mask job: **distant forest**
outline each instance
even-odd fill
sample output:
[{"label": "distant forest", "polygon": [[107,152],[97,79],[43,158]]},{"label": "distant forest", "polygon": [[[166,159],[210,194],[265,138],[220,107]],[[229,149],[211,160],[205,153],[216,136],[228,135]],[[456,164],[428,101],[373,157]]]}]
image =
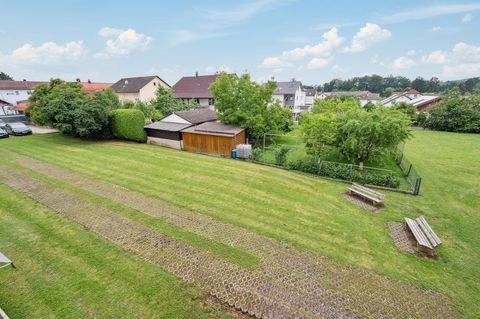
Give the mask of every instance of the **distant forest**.
[{"label": "distant forest", "polygon": [[332,92],[335,91],[362,91],[367,90],[374,93],[378,93],[383,97],[390,96],[392,92],[399,91],[403,91],[409,89],[415,89],[422,93],[442,94],[451,89],[458,88],[462,94],[469,93],[480,93],[480,77],[471,78],[462,80],[452,81],[441,81],[437,78],[426,79],[419,77],[412,80],[402,76],[391,76],[383,77],[379,75],[368,75],[361,77],[355,77],[347,80],[335,79],[323,84],[323,86],[316,86],[318,91]]}]

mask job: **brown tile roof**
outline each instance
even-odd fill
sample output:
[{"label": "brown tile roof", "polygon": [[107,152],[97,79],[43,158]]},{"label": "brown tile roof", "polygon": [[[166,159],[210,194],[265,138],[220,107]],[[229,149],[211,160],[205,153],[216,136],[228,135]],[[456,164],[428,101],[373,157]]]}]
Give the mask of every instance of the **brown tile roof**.
[{"label": "brown tile roof", "polygon": [[4,80],[0,80],[0,90],[32,90],[37,86],[42,84],[46,84],[49,82],[33,81],[16,81]]},{"label": "brown tile roof", "polygon": [[202,107],[204,108],[199,108],[191,110],[185,111],[180,111],[173,113],[185,120],[193,124],[198,124],[210,121],[214,121],[217,119],[216,114],[216,112],[211,110],[207,107]]},{"label": "brown tile roof", "polygon": [[163,81],[160,77],[156,76],[146,76],[142,77],[123,78],[118,81],[111,86],[112,90],[118,93],[136,93],[147,84],[154,79],[157,78],[163,82],[168,86],[169,86],[167,82]]},{"label": "brown tile roof", "polygon": [[210,84],[215,81],[218,76],[217,74],[213,75],[193,76],[183,77],[173,86],[173,90],[175,97],[180,98],[213,98],[213,96],[209,89]]},{"label": "brown tile roof", "polygon": [[234,125],[230,125],[224,124],[220,122],[207,122],[194,126],[193,126],[183,130],[182,132],[209,135],[221,136],[232,137],[244,131],[244,129],[238,126]]}]

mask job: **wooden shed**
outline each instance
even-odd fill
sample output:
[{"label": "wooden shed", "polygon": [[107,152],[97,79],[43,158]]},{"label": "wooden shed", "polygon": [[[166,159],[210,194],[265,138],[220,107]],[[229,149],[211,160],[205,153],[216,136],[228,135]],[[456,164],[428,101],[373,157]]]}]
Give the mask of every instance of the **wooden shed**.
[{"label": "wooden shed", "polygon": [[219,155],[227,157],[231,157],[231,152],[239,144],[244,144],[246,139],[245,129],[234,125],[228,125],[218,122],[205,122],[205,123],[195,126],[187,128],[182,131],[183,141],[183,149],[187,151],[206,154]]}]

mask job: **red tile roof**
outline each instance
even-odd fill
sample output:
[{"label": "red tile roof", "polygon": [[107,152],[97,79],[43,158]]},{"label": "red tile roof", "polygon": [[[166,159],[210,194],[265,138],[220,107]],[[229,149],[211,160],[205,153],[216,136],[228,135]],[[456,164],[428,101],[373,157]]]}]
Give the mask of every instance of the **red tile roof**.
[{"label": "red tile roof", "polygon": [[217,74],[213,75],[193,76],[183,77],[173,86],[173,90],[175,97],[180,98],[213,98],[213,96],[209,89],[210,84],[215,81],[218,76]]},{"label": "red tile roof", "polygon": [[13,108],[17,111],[23,111],[21,112],[25,111],[25,109],[29,107],[30,101],[28,100],[24,100],[22,101],[18,101],[15,107]]},{"label": "red tile roof", "polygon": [[93,93],[107,89],[111,87],[112,85],[112,83],[104,83],[86,82],[81,82],[82,87],[85,92],[93,94]]}]

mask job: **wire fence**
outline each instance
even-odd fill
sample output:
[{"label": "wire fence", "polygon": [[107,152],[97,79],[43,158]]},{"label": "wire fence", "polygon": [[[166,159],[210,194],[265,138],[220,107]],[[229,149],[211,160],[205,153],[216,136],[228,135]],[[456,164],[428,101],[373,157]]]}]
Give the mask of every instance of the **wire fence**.
[{"label": "wire fence", "polygon": [[315,159],[307,153],[305,146],[300,139],[294,136],[270,134],[265,134],[261,150],[259,147],[254,153],[254,157],[256,161],[285,168],[304,172],[321,176],[369,185],[391,188],[392,189],[410,193],[414,195],[418,195],[420,191],[421,179],[411,163],[403,154],[403,145],[397,149],[395,160],[400,169],[395,172],[390,169],[373,167]]}]

